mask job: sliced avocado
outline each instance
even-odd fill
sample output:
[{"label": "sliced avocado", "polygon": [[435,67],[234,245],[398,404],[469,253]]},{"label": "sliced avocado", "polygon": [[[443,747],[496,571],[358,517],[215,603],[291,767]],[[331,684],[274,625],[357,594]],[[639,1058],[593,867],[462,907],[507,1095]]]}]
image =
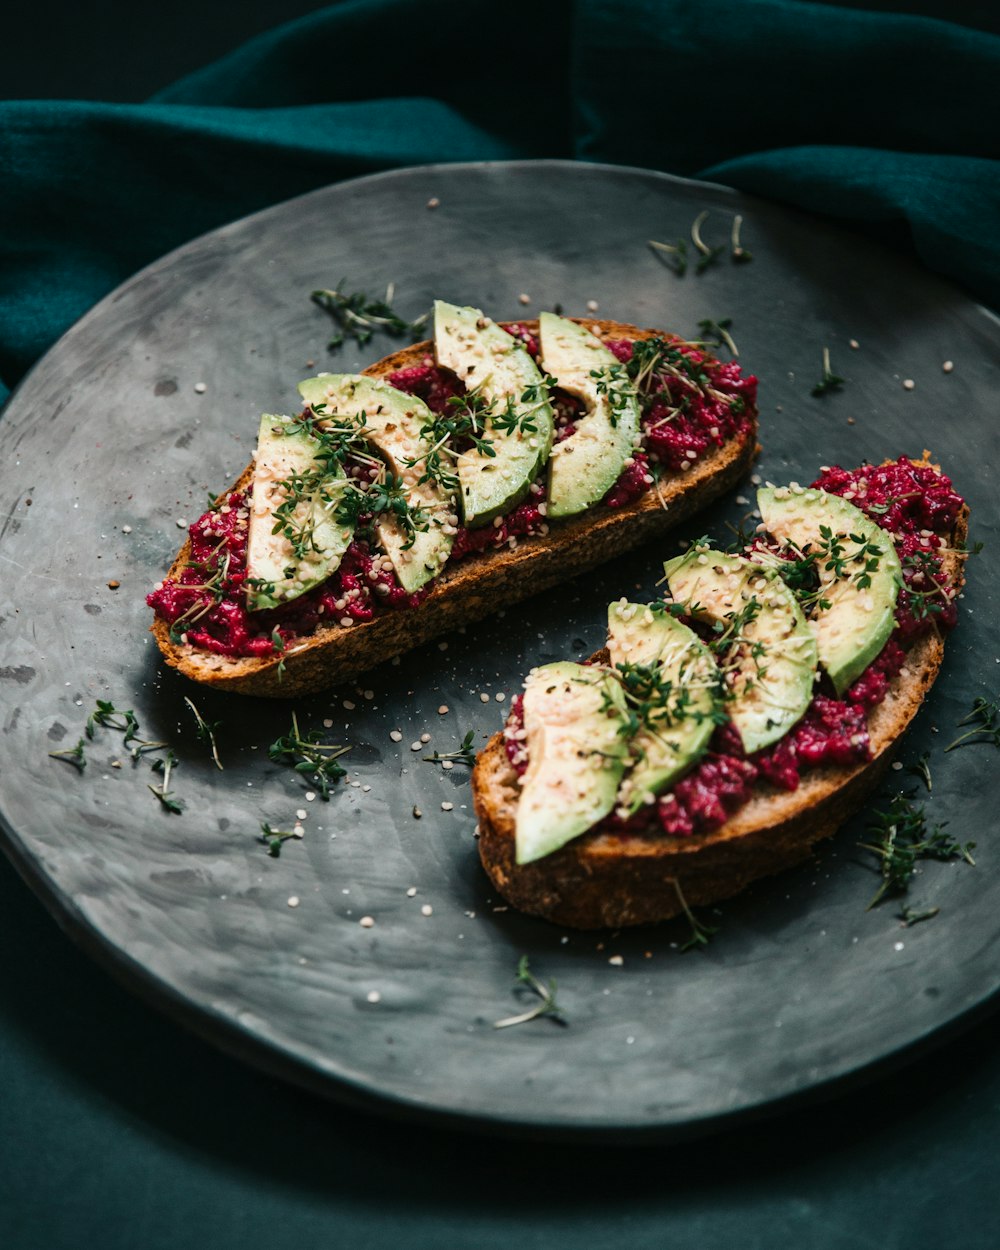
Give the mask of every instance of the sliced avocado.
[{"label": "sliced avocado", "polygon": [[516,817],[516,860],[521,865],[551,854],[611,812],[624,768],[627,743],[619,731],[622,725],[617,682],[599,668],[559,661],[533,670],[526,681],[523,708],[529,763],[524,775]]},{"label": "sliced avocado", "polygon": [[805,555],[816,554],[814,567],[820,581],[810,622],[817,641],[818,656],[838,695],[842,695],[883,649],[895,626],[895,607],[902,580],[901,563],[890,536],[849,501],[815,488],[767,487],[758,491],[758,504],[764,526],[779,543],[792,545]]},{"label": "sliced avocado", "polygon": [[618,672],[629,711],[640,703],[653,701],[658,705],[629,742],[629,756],[634,762],[621,784],[618,800],[632,814],[689,770],[705,752],[716,723],[713,715],[719,706],[720,673],[711,652],[692,630],[669,614],[654,613],[649,606],[621,601],[609,605],[609,649],[611,666]]},{"label": "sliced avocado", "polygon": [[424,473],[424,458],[432,448],[420,432],[434,417],[421,400],[397,390],[386,383],[363,375],[339,375],[325,373],[299,383],[299,393],[323,424],[351,423],[385,462],[391,474],[402,481],[409,507],[419,510],[428,528],[412,534],[393,516],[382,512],[376,522],[377,536],[403,588],[412,593],[436,576],[450,556],[456,520],[454,497],[432,480],[419,482]]},{"label": "sliced avocado", "polygon": [[[459,455],[456,466],[464,525],[475,529],[512,510],[523,500],[539,468],[546,462],[553,442],[554,423],[541,372],[523,344],[477,310],[436,301],[434,307],[434,341],[438,364],[453,371],[470,391],[475,390],[501,415],[508,410],[521,423],[508,430],[498,428],[487,418],[484,432],[491,441],[492,457],[473,448]],[[529,388],[536,388],[533,398],[523,399]]]},{"label": "sliced avocado", "polygon": [[[639,406],[620,364],[606,346],[584,326],[544,311],[540,316],[541,357],[545,369],[556,378],[561,389],[585,402],[587,410],[572,434],[554,447],[549,458],[548,491],[548,516],[556,518],[579,514],[604,497],[621,475],[626,459],[633,454],[639,428]],[[617,379],[610,371],[622,371]],[[591,376],[595,372],[603,374],[603,378]]]},{"label": "sliced avocado", "polygon": [[[353,537],[354,526],[339,524],[334,515],[347,480],[337,465],[330,471],[315,458],[321,444],[296,418],[266,414],[261,417],[252,487],[247,554],[247,608],[252,611],[273,608],[294,599],[326,579],[338,566]],[[275,511],[295,499],[292,483],[308,484],[312,489],[297,492],[302,496],[285,518],[275,517]],[[294,530],[294,540],[282,531],[274,532],[277,526]]]},{"label": "sliced avocado", "polygon": [[817,666],[817,651],[814,635],[794,595],[773,571],[742,557],[716,551],[700,544],[665,564],[664,570],[672,596],[696,619],[714,623],[721,642],[730,634],[733,646],[722,666],[732,699],[728,714],[740,734],[746,753],[752,753],[782,738],[800,719],[811,702]]}]

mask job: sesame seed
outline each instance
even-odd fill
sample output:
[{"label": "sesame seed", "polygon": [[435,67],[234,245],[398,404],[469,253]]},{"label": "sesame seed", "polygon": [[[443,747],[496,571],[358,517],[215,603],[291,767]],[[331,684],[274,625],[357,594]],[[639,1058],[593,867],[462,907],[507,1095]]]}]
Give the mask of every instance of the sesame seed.
[{"label": "sesame seed", "polygon": [[441,804],[441,809],[444,811],[452,811],[454,807],[453,803],[449,801],[443,801]]},{"label": "sesame seed", "polygon": [[852,338],[849,342],[850,348],[854,350],[858,350],[860,346],[859,342],[855,339]]},{"label": "sesame seed", "polygon": [[446,641],[438,642],[438,649],[443,652],[447,650],[449,645]]},{"label": "sesame seed", "polygon": [[426,732],[420,735],[420,741],[422,744],[426,744],[430,742],[432,736]]},{"label": "sesame seed", "polygon": [[497,702],[501,703],[505,701],[506,695],[502,692],[497,692],[494,697]]},{"label": "sesame seed", "polygon": [[305,792],[305,798],[307,802],[313,802],[316,797],[316,793],[310,790]]},{"label": "sesame seed", "polygon": [[598,301],[592,299],[588,300],[586,306],[588,311],[592,313],[596,313],[599,309],[599,305]]},{"label": "sesame seed", "polygon": [[623,956],[619,955],[614,955],[609,958],[608,963],[613,966],[619,967],[623,966],[624,962]]},{"label": "sesame seed", "polygon": [[521,305],[525,306],[530,304],[530,296],[525,293],[521,293],[518,297],[518,301]]},{"label": "sesame seed", "polygon": [[375,990],[370,990],[367,995],[367,1000],[369,1003],[376,1004],[381,1001],[381,995],[379,991]]},{"label": "sesame seed", "polygon": [[481,703],[489,703],[489,693],[481,692],[479,696]]},{"label": "sesame seed", "polygon": [[123,534],[130,534],[132,531],[132,527],[129,525],[123,525],[121,528]]},{"label": "sesame seed", "polygon": [[194,391],[198,394],[204,394],[207,390],[207,385],[203,382],[199,382],[194,385]]},{"label": "sesame seed", "polygon": [[349,627],[352,623],[352,617],[345,616],[340,619],[339,624],[345,628]]},{"label": "sesame seed", "polygon": [[297,908],[300,904],[300,900],[298,896],[293,895],[289,897],[287,901],[287,905],[291,908]]},{"label": "sesame seed", "polygon": [[421,914],[425,916],[429,916],[433,914],[433,907],[429,904],[424,904],[421,908]]},{"label": "sesame seed", "polygon": [[422,744],[419,740],[414,742],[410,746],[410,750],[414,752],[419,752],[422,748]]},{"label": "sesame seed", "polygon": [[370,701],[374,699],[374,691],[370,689],[366,689],[362,692],[365,700]]},{"label": "sesame seed", "polygon": [[178,528],[183,529],[188,527],[188,520],[182,517],[177,519],[175,523]]},{"label": "sesame seed", "polygon": [[389,736],[392,741],[397,743],[401,741],[403,736],[401,731],[397,729],[391,730]]},{"label": "sesame seed", "polygon": [[375,921],[373,917],[366,915],[359,920],[359,925],[364,928],[371,928],[375,926]]},{"label": "sesame seed", "polygon": [[943,372],[948,373],[952,372],[954,368],[954,364],[952,360],[947,360],[943,362],[942,367]]},{"label": "sesame seed", "polygon": [[449,711],[449,706],[442,704],[437,709],[439,715],[446,715]]},{"label": "sesame seed", "polygon": [[453,769],[454,765],[453,761],[447,759],[442,761],[442,768],[449,771]]},{"label": "sesame seed", "polygon": [[333,720],[329,718],[324,718],[323,722],[323,726],[328,729],[333,727]]},{"label": "sesame seed", "polygon": [[902,383],[903,389],[910,391],[914,390],[916,385],[914,380],[907,378]]},{"label": "sesame seed", "polygon": [[352,701],[348,700],[344,700],[342,705],[345,710],[355,710],[356,704]]},{"label": "sesame seed", "polygon": [[440,206],[440,202],[439,198],[435,196],[431,198],[427,201],[426,207],[432,210],[437,208]]},{"label": "sesame seed", "polygon": [[307,819],[307,813],[305,809],[298,809],[295,814],[296,814],[296,818],[300,821]]}]

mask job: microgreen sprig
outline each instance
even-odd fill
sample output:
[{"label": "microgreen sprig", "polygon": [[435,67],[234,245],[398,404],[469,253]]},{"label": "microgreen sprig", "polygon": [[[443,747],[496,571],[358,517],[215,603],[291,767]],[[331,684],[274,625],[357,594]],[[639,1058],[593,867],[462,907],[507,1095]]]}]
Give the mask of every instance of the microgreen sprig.
[{"label": "microgreen sprig", "polygon": [[148,783],[148,788],[156,797],[162,806],[168,813],[181,814],[184,808],[183,801],[175,798],[169,789],[171,773],[178,762],[173,750],[168,750],[165,756],[159,757],[152,762],[152,770],[163,774],[163,779],[159,787]]},{"label": "microgreen sprig", "polygon": [[1000,699],[991,701],[978,696],[973,703],[973,710],[962,720],[957,723],[959,727],[969,725],[973,726],[945,748],[945,752],[967,745],[986,744],[1000,748]]},{"label": "microgreen sprig", "polygon": [[845,383],[845,379],[833,373],[831,367],[829,347],[824,347],[822,356],[823,362],[823,372],[821,380],[812,388],[811,393],[814,397],[822,397],[829,393],[840,390]]},{"label": "microgreen sprig", "polygon": [[87,762],[84,752],[84,739],[82,736],[73,748],[48,752],[50,757],[62,760],[74,766],[80,774],[84,772]]},{"label": "microgreen sprig", "polygon": [[426,762],[442,763],[446,761],[452,761],[461,763],[471,767],[476,763],[476,757],[473,745],[475,734],[471,729],[462,739],[460,747],[452,752],[440,753],[436,751],[431,755],[422,758]]},{"label": "microgreen sprig", "polygon": [[519,961],[515,981],[515,990],[526,988],[538,996],[540,1001],[536,1006],[523,1013],[496,1021],[493,1027],[499,1029],[519,1025],[544,1016],[548,1017],[564,1028],[568,1023],[556,1001],[557,983],[551,978],[546,986],[530,970],[528,957],[523,955]]},{"label": "microgreen sprig", "polygon": [[303,836],[296,830],[282,830],[272,828],[268,822],[260,822],[261,833],[258,840],[266,845],[269,856],[276,858],[280,856],[282,846],[285,841]]},{"label": "microgreen sprig", "polygon": [[928,826],[923,806],[914,803],[904,795],[897,793],[885,811],[872,813],[875,818],[867,830],[872,840],[858,845],[876,857],[883,882],[867,907],[870,911],[886,897],[905,893],[921,859],[947,860],[961,858],[971,865],[975,864],[972,853],[976,843],[961,844],[944,832],[944,825]]},{"label": "microgreen sprig", "polygon": [[733,357],[739,357],[739,350],[729,331],[732,324],[732,318],[727,317],[718,320],[706,319],[698,321],[698,327],[702,334],[702,341],[705,345],[715,347],[725,345]]},{"label": "microgreen sprig", "polygon": [[223,767],[219,758],[215,733],[221,727],[222,721],[207,722],[203,717],[196,706],[190,698],[185,696],[184,701],[189,707],[196,720],[196,738],[209,746],[211,756],[217,768],[221,771]]},{"label": "microgreen sprig", "polygon": [[384,299],[371,298],[363,292],[347,293],[343,279],[335,289],[318,289],[311,292],[312,301],[329,313],[339,329],[327,344],[332,351],[341,347],[349,336],[361,346],[366,345],[377,330],[394,337],[408,336],[417,338],[429,319],[429,311],[409,322],[393,310],[394,286],[389,283]]},{"label": "microgreen sprig", "polygon": [[688,904],[677,877],[669,879],[673,886],[683,913],[690,927],[690,934],[687,940],[680,947],[681,953],[694,949],[707,947],[712,936],[718,931],[718,927],[708,925],[697,918]]},{"label": "microgreen sprig", "polygon": [[304,734],[300,731],[296,715],[293,710],[291,729],[287,735],[278,738],[268,749],[268,755],[272,761],[290,766],[315,786],[323,800],[329,801],[331,786],[346,775],[346,771],[338,762],[339,757],[349,751],[351,747],[327,744],[322,741],[322,730],[312,730]]},{"label": "microgreen sprig", "polygon": [[696,265],[696,273],[701,274],[718,260],[725,249],[722,245],[711,247],[702,239],[701,228],[710,214],[709,210],[703,210],[695,219],[691,228],[691,239],[700,255]]},{"label": "microgreen sprig", "polygon": [[648,240],[648,246],[679,276],[684,276],[687,269],[687,245],[684,239],[679,239],[672,244],[654,240]]}]

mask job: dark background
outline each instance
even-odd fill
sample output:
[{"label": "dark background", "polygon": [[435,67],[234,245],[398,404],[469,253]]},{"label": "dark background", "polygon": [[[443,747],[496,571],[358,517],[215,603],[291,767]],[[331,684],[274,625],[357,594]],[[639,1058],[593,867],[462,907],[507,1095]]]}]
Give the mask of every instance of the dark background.
[{"label": "dark background", "polygon": [[[183,1246],[280,1250],[284,1247],[582,1247],[586,1250],[738,1247],[963,1247],[986,1250],[1000,1245],[1000,1217],[995,1196],[1000,1128],[1000,1031],[995,1015],[889,1077],[827,1103],[694,1143],[627,1150],[494,1143],[370,1118],[314,1100],[224,1057],[124,992],[63,936],[0,856],[0,1242],[6,1250],[156,1250]],[[248,0],[238,5],[179,0],[160,6],[113,0],[70,3],[37,0],[6,8],[0,27],[0,98],[139,100],[271,26],[325,7],[305,0]],[[1000,31],[1000,5],[882,2],[880,9],[932,15]],[[523,20],[520,6],[485,4],[483,20]]]}]

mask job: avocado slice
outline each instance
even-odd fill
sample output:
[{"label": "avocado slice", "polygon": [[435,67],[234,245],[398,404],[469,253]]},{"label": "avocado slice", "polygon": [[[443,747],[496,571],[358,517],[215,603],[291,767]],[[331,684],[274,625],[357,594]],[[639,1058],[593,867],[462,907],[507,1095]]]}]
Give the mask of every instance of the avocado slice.
[{"label": "avocado slice", "polygon": [[758,505],[765,527],[779,543],[792,545],[801,553],[816,556],[814,567],[819,578],[819,591],[810,620],[816,639],[819,659],[839,696],[843,694],[880,653],[895,628],[895,607],[902,580],[901,564],[890,535],[849,501],[816,488],[766,487],[758,491]]},{"label": "avocado slice", "polygon": [[433,480],[419,481],[424,474],[424,458],[432,447],[420,431],[433,421],[433,415],[422,401],[393,388],[385,382],[362,375],[341,375],[324,373],[299,383],[298,391],[322,424],[353,424],[375,452],[383,459],[392,475],[402,481],[408,505],[421,513],[427,527],[412,534],[390,513],[380,513],[375,524],[378,539],[404,589],[412,594],[438,574],[451,552],[456,520],[454,497]]},{"label": "avocado slice", "polygon": [[[572,434],[554,447],[549,458],[548,489],[548,516],[555,518],[576,515],[600,500],[616,482],[637,442],[640,416],[638,402],[619,361],[596,336],[580,324],[544,311],[539,318],[542,364],[556,378],[561,389],[585,402],[587,411]],[[598,389],[602,380],[612,393]],[[621,371],[616,378],[610,370]]]},{"label": "avocado slice", "polygon": [[817,666],[816,640],[798,602],[773,569],[768,569],[743,557],[715,551],[700,543],[663,566],[672,596],[696,619],[714,623],[720,642],[731,632],[733,644],[724,675],[732,698],[728,713],[749,755],[782,738],[804,714],[811,701]]},{"label": "avocado slice", "polygon": [[611,812],[625,765],[626,743],[621,731],[620,691],[614,678],[599,668],[558,661],[532,670],[525,684],[523,712],[529,763],[523,779],[516,817],[516,861],[522,865],[551,854]]},{"label": "avocado slice", "polygon": [[456,466],[463,520],[468,529],[479,527],[512,510],[523,500],[536,474],[549,455],[554,435],[553,413],[544,390],[535,390],[533,398],[523,399],[529,388],[542,388],[543,375],[523,344],[473,307],[460,307],[438,300],[434,306],[434,342],[438,364],[453,371],[470,391],[476,390],[499,415],[508,410],[522,423],[509,430],[498,429],[488,417],[483,431],[491,441],[492,456],[472,448],[459,455]]},{"label": "avocado slice", "polygon": [[[260,423],[252,487],[247,554],[247,608],[252,611],[272,608],[295,599],[323,581],[337,568],[353,536],[354,526],[337,523],[334,514],[347,481],[338,465],[329,470],[316,457],[320,442],[297,419],[264,413]],[[306,478],[315,484],[295,505],[285,522],[295,531],[295,542],[282,532],[273,532],[283,521],[274,512],[292,499],[289,482]]]},{"label": "avocado slice", "polygon": [[631,815],[690,769],[704,755],[716,724],[715,714],[720,705],[721,674],[709,649],[692,630],[668,613],[654,613],[650,606],[620,601],[609,605],[609,659],[621,682],[628,707],[633,711],[640,702],[654,701],[659,704],[629,742],[629,754],[633,762],[620,787],[618,801]]}]

